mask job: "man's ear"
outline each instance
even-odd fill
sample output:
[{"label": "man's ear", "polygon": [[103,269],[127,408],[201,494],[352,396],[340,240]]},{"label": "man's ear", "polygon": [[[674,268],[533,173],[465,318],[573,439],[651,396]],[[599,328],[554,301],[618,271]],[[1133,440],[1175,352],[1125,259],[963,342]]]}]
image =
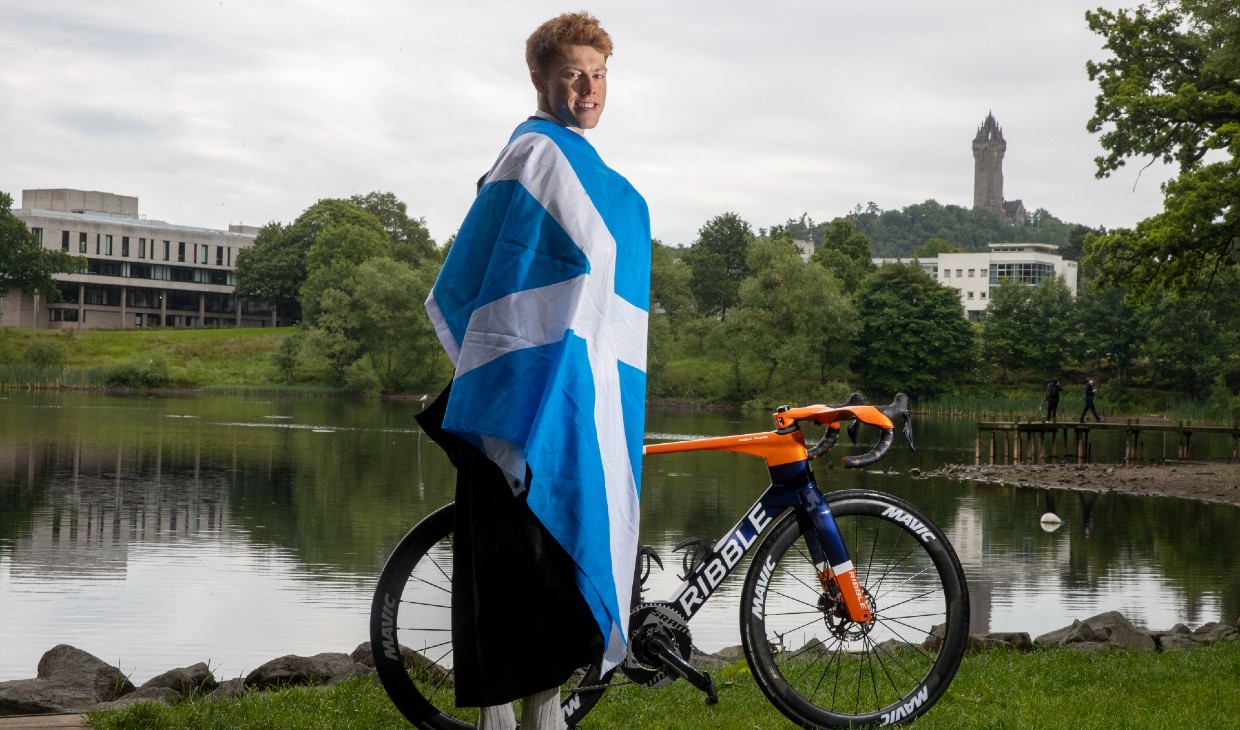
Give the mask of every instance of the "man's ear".
[{"label": "man's ear", "polygon": [[545,89],[543,76],[540,71],[532,69],[530,71],[530,79],[533,86],[540,95],[545,94]]}]

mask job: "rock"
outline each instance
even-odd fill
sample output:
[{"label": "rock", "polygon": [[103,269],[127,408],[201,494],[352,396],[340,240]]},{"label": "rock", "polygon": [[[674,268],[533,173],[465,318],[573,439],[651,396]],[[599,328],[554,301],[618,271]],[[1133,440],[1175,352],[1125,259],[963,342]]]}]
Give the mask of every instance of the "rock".
[{"label": "rock", "polygon": [[92,710],[118,710],[142,702],[161,702],[168,705],[174,705],[181,701],[182,694],[171,688],[159,686],[144,686],[115,701],[101,703],[95,706]]},{"label": "rock", "polygon": [[120,670],[105,663],[93,655],[71,646],[61,644],[48,651],[40,660],[35,679],[0,682],[0,716],[26,714],[42,714],[86,711],[101,703],[113,701],[135,690],[134,686]]},{"label": "rock", "polygon": [[1070,626],[1038,637],[1035,643],[1045,645],[1068,646],[1073,648],[1089,650],[1111,647],[1156,651],[1157,645],[1151,633],[1138,628],[1119,612],[1110,611],[1082,621],[1077,620]]},{"label": "rock", "polygon": [[201,662],[192,666],[170,670],[149,680],[141,686],[139,690],[150,688],[167,688],[175,691],[182,696],[188,696],[196,692],[209,693],[215,690],[219,686],[207,664]]},{"label": "rock", "polygon": [[219,684],[217,688],[207,696],[207,699],[212,701],[232,699],[240,696],[246,694],[245,680],[242,678],[231,679]]},{"label": "rock", "polygon": [[354,661],[350,655],[339,653],[323,653],[310,657],[287,655],[270,661],[251,672],[245,679],[245,688],[250,689],[265,689],[279,686],[334,683],[350,677],[370,673],[370,669]]}]

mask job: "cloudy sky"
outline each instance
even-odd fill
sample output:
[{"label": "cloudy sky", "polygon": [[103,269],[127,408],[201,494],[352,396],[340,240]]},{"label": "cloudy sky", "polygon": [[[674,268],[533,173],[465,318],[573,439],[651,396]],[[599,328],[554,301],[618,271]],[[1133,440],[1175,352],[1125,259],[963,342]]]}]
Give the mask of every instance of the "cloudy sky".
[{"label": "cloudy sky", "polygon": [[1097,89],[1083,70],[1086,60],[1104,58],[1101,39],[1086,28],[1084,11],[1094,7],[1131,7],[1136,1],[824,0],[598,0],[589,4],[520,0],[351,0],[57,0],[10,4],[0,24],[0,186],[21,205],[21,189],[67,187],[137,196],[145,217],[209,228],[291,221],[316,200],[376,191],[393,191],[442,243],[454,233],[472,197],[474,182],[535,103],[522,57],[524,39],[543,19],[583,7],[599,17],[614,39],[606,114],[589,137],[609,164],[630,179],[650,203],[654,236],[669,244],[692,244],[701,225],[720,213],[734,212],[760,229],[803,215],[825,222],[869,201],[891,210],[927,200],[972,205],[972,137],[991,111],[1007,137],[1004,195],[1073,223],[1126,227],[1159,211],[1165,170],[1133,163],[1108,180],[1095,180],[1093,159],[1102,149],[1085,128]]}]

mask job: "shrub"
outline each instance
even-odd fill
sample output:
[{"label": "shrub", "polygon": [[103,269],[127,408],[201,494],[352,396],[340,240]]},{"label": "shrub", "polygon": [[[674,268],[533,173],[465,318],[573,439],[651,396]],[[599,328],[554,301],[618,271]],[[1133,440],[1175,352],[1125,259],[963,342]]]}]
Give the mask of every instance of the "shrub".
[{"label": "shrub", "polygon": [[24,355],[25,361],[36,368],[51,371],[59,371],[65,367],[68,357],[66,349],[58,343],[44,340],[32,342],[27,348]]},{"label": "shrub", "polygon": [[170,369],[166,360],[162,357],[156,356],[143,361],[129,361],[118,364],[106,370],[106,381],[108,385],[113,386],[117,385],[138,388],[153,388],[167,385],[170,381]]}]

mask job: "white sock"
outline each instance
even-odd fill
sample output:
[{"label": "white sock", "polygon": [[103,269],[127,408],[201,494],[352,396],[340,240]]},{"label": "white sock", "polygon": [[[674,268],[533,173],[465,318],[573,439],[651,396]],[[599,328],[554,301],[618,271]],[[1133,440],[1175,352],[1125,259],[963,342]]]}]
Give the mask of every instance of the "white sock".
[{"label": "white sock", "polygon": [[558,686],[550,689],[527,696],[522,701],[523,708],[521,722],[521,730],[567,730],[567,724],[560,705],[560,691]]},{"label": "white sock", "polygon": [[478,730],[516,730],[517,725],[512,703],[505,704],[480,708],[479,717],[477,726]]}]

